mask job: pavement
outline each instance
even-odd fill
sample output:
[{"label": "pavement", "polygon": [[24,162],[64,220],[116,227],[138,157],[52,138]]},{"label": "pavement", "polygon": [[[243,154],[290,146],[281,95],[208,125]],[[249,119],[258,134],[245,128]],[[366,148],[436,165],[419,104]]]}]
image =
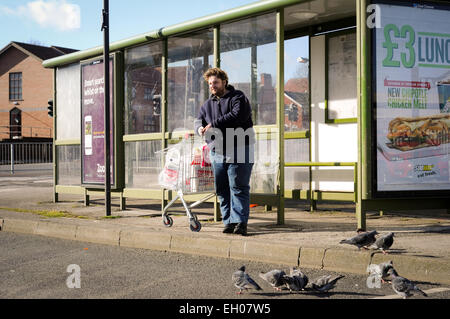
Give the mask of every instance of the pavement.
[{"label": "pavement", "polygon": [[311,213],[307,202],[286,200],[285,225],[276,225],[276,209],[267,213],[261,205],[251,208],[247,236],[222,233],[223,223],[214,221],[212,203],[205,203],[193,209],[202,226],[200,232],[191,232],[185,211],[179,201],[170,212],[174,222],[172,227],[163,226],[160,200],[127,199],[126,210],[120,212],[118,199],[113,197],[111,217],[105,214],[104,197],[91,196],[89,206],[85,206],[80,195],[59,194],[59,202],[53,204],[51,179],[29,179],[25,177],[0,175],[0,230],[95,243],[217,257],[266,262],[271,264],[320,269],[332,271],[365,274],[368,264],[392,260],[399,274],[413,281],[450,285],[450,214],[445,210],[413,211],[384,211],[382,215],[376,211],[367,213],[367,230],[377,230],[380,234],[395,232],[394,243],[386,255],[374,250],[359,250],[354,246],[339,244],[340,240],[357,235],[354,203],[318,202],[317,211]]}]

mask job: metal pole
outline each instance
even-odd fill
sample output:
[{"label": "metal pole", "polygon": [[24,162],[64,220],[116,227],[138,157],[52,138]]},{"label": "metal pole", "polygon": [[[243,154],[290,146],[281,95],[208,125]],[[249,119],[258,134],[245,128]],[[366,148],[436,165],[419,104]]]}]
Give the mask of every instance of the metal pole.
[{"label": "metal pole", "polygon": [[11,156],[10,154],[11,164],[11,174],[14,174],[14,143],[11,143],[10,146],[11,146],[10,148]]},{"label": "metal pole", "polygon": [[357,181],[357,196],[356,207],[357,229],[366,230],[366,201],[369,196],[368,191],[367,182],[369,177],[368,174],[369,150],[368,146],[371,141],[367,139],[370,132],[370,124],[369,120],[370,106],[368,102],[369,97],[368,94],[367,81],[370,81],[370,73],[368,73],[370,65],[369,59],[370,59],[369,51],[368,32],[366,26],[366,16],[367,0],[356,1],[357,13],[357,59],[358,87],[358,152]]},{"label": "metal pole", "polygon": [[53,110],[52,124],[53,130],[53,135],[52,133],[52,129],[50,129],[50,137],[52,138],[52,142],[50,147],[51,149],[52,171],[53,171],[53,203],[58,203],[58,194],[56,190],[59,172],[58,173],[59,163],[57,156],[56,147],[55,139],[56,140],[57,127],[56,120],[57,114],[56,110],[58,103],[56,91],[57,85],[56,86],[57,76],[57,70],[55,67],[53,70],[53,101],[54,105]]},{"label": "metal pole", "polygon": [[104,65],[104,113],[104,152],[105,174],[105,210],[106,216],[111,216],[111,182],[110,147],[110,74],[109,51],[109,0],[103,0],[103,20],[102,29],[104,37],[104,59],[103,57]]},{"label": "metal pole", "polygon": [[284,9],[279,9],[276,15],[276,28],[277,62],[277,90],[276,94],[277,104],[277,116],[278,138],[278,155],[279,167],[278,176],[279,174],[278,183],[278,198],[277,225],[285,225],[285,190],[284,169],[285,165],[284,160],[284,86]]},{"label": "metal pole", "polygon": [[[161,113],[160,117],[161,121],[161,130],[162,134],[161,143],[161,149],[165,149],[169,143],[166,139],[166,135],[168,125],[167,116],[168,112],[167,111],[168,82],[168,43],[167,39],[162,39],[162,58],[161,62],[162,74],[161,82],[162,80],[161,97],[160,101]],[[166,195],[170,201],[173,192],[161,188],[161,197],[162,199],[161,203],[162,207],[161,208],[163,211],[167,204]],[[163,163],[163,159],[161,156],[160,168],[162,168]],[[167,138],[168,139],[168,134]]]}]

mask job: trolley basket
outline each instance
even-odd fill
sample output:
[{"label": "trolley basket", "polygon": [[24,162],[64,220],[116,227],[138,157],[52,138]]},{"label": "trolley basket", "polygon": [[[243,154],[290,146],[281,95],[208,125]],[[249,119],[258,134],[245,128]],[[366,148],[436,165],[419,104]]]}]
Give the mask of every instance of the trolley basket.
[{"label": "trolley basket", "polygon": [[[164,166],[158,177],[159,185],[164,188],[176,191],[176,196],[164,207],[162,215],[163,224],[167,227],[173,226],[173,220],[168,214],[168,210],[179,198],[182,203],[189,219],[189,226],[191,231],[199,232],[201,228],[201,224],[198,220],[195,214],[192,213],[192,209],[209,199],[215,196],[214,176],[211,164],[209,158],[209,150],[207,145],[202,138],[191,134],[186,134],[183,140],[172,146],[161,151],[164,161]],[[185,201],[184,196],[191,194],[200,194],[202,193],[208,194],[199,200],[189,205]]]}]

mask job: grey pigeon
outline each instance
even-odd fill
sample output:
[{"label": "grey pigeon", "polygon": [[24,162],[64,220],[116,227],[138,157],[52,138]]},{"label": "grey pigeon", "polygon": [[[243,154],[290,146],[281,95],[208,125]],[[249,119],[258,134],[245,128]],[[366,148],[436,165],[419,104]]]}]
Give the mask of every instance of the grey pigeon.
[{"label": "grey pigeon", "polygon": [[392,268],[388,270],[388,274],[392,276],[392,287],[394,291],[405,299],[408,297],[412,296],[413,293],[419,293],[426,297],[428,296],[427,294],[420,289],[413,283],[407,279],[403,277],[399,276],[395,269]]},{"label": "grey pigeon", "polygon": [[238,294],[241,294],[243,289],[244,290],[253,289],[258,290],[262,290],[262,289],[245,271],[245,266],[241,266],[237,271],[232,274],[232,279],[234,286],[238,288],[239,290]]},{"label": "grey pigeon", "polygon": [[384,235],[377,238],[375,242],[371,247],[371,248],[380,249],[384,254],[388,253],[385,251],[388,250],[392,245],[394,241],[394,233],[392,232],[389,233]]},{"label": "grey pigeon", "polygon": [[386,281],[390,276],[388,273],[389,269],[393,268],[393,262],[391,261],[390,261],[378,264],[370,264],[367,268],[367,272],[371,275],[369,276],[374,276],[378,278],[380,278],[382,283],[385,283]]},{"label": "grey pigeon", "polygon": [[281,270],[275,269],[265,273],[261,272],[260,274],[259,272],[259,277],[268,282],[271,286],[277,290],[281,290],[280,286],[281,287],[285,285],[285,281],[286,273]]},{"label": "grey pigeon", "polygon": [[284,277],[285,284],[288,289],[292,292],[293,291],[297,291],[304,290],[304,289],[308,283],[308,277],[304,274],[296,267],[291,267],[290,270],[290,275]]},{"label": "grey pigeon", "polygon": [[341,275],[336,276],[328,275],[323,275],[312,282],[312,289],[316,291],[321,293],[325,293],[334,288],[337,281],[345,276]]},{"label": "grey pigeon", "polygon": [[361,247],[368,248],[365,246],[368,246],[372,244],[376,241],[375,235],[379,233],[375,230],[372,230],[374,231],[361,233],[351,238],[343,240],[340,241],[340,244],[348,244],[357,246],[359,250]]}]

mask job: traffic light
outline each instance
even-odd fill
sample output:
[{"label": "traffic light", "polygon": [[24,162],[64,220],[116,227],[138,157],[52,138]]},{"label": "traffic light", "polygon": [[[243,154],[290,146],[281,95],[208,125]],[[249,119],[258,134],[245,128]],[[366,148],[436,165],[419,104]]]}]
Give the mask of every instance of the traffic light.
[{"label": "traffic light", "polygon": [[53,117],[53,101],[54,100],[50,99],[48,101],[48,115],[51,117]]},{"label": "traffic light", "polygon": [[298,106],[291,104],[289,108],[288,117],[289,121],[296,122],[297,122],[298,118]]},{"label": "traffic light", "polygon": [[157,116],[161,114],[161,95],[154,95],[152,100],[153,104],[153,113],[156,117]]}]

